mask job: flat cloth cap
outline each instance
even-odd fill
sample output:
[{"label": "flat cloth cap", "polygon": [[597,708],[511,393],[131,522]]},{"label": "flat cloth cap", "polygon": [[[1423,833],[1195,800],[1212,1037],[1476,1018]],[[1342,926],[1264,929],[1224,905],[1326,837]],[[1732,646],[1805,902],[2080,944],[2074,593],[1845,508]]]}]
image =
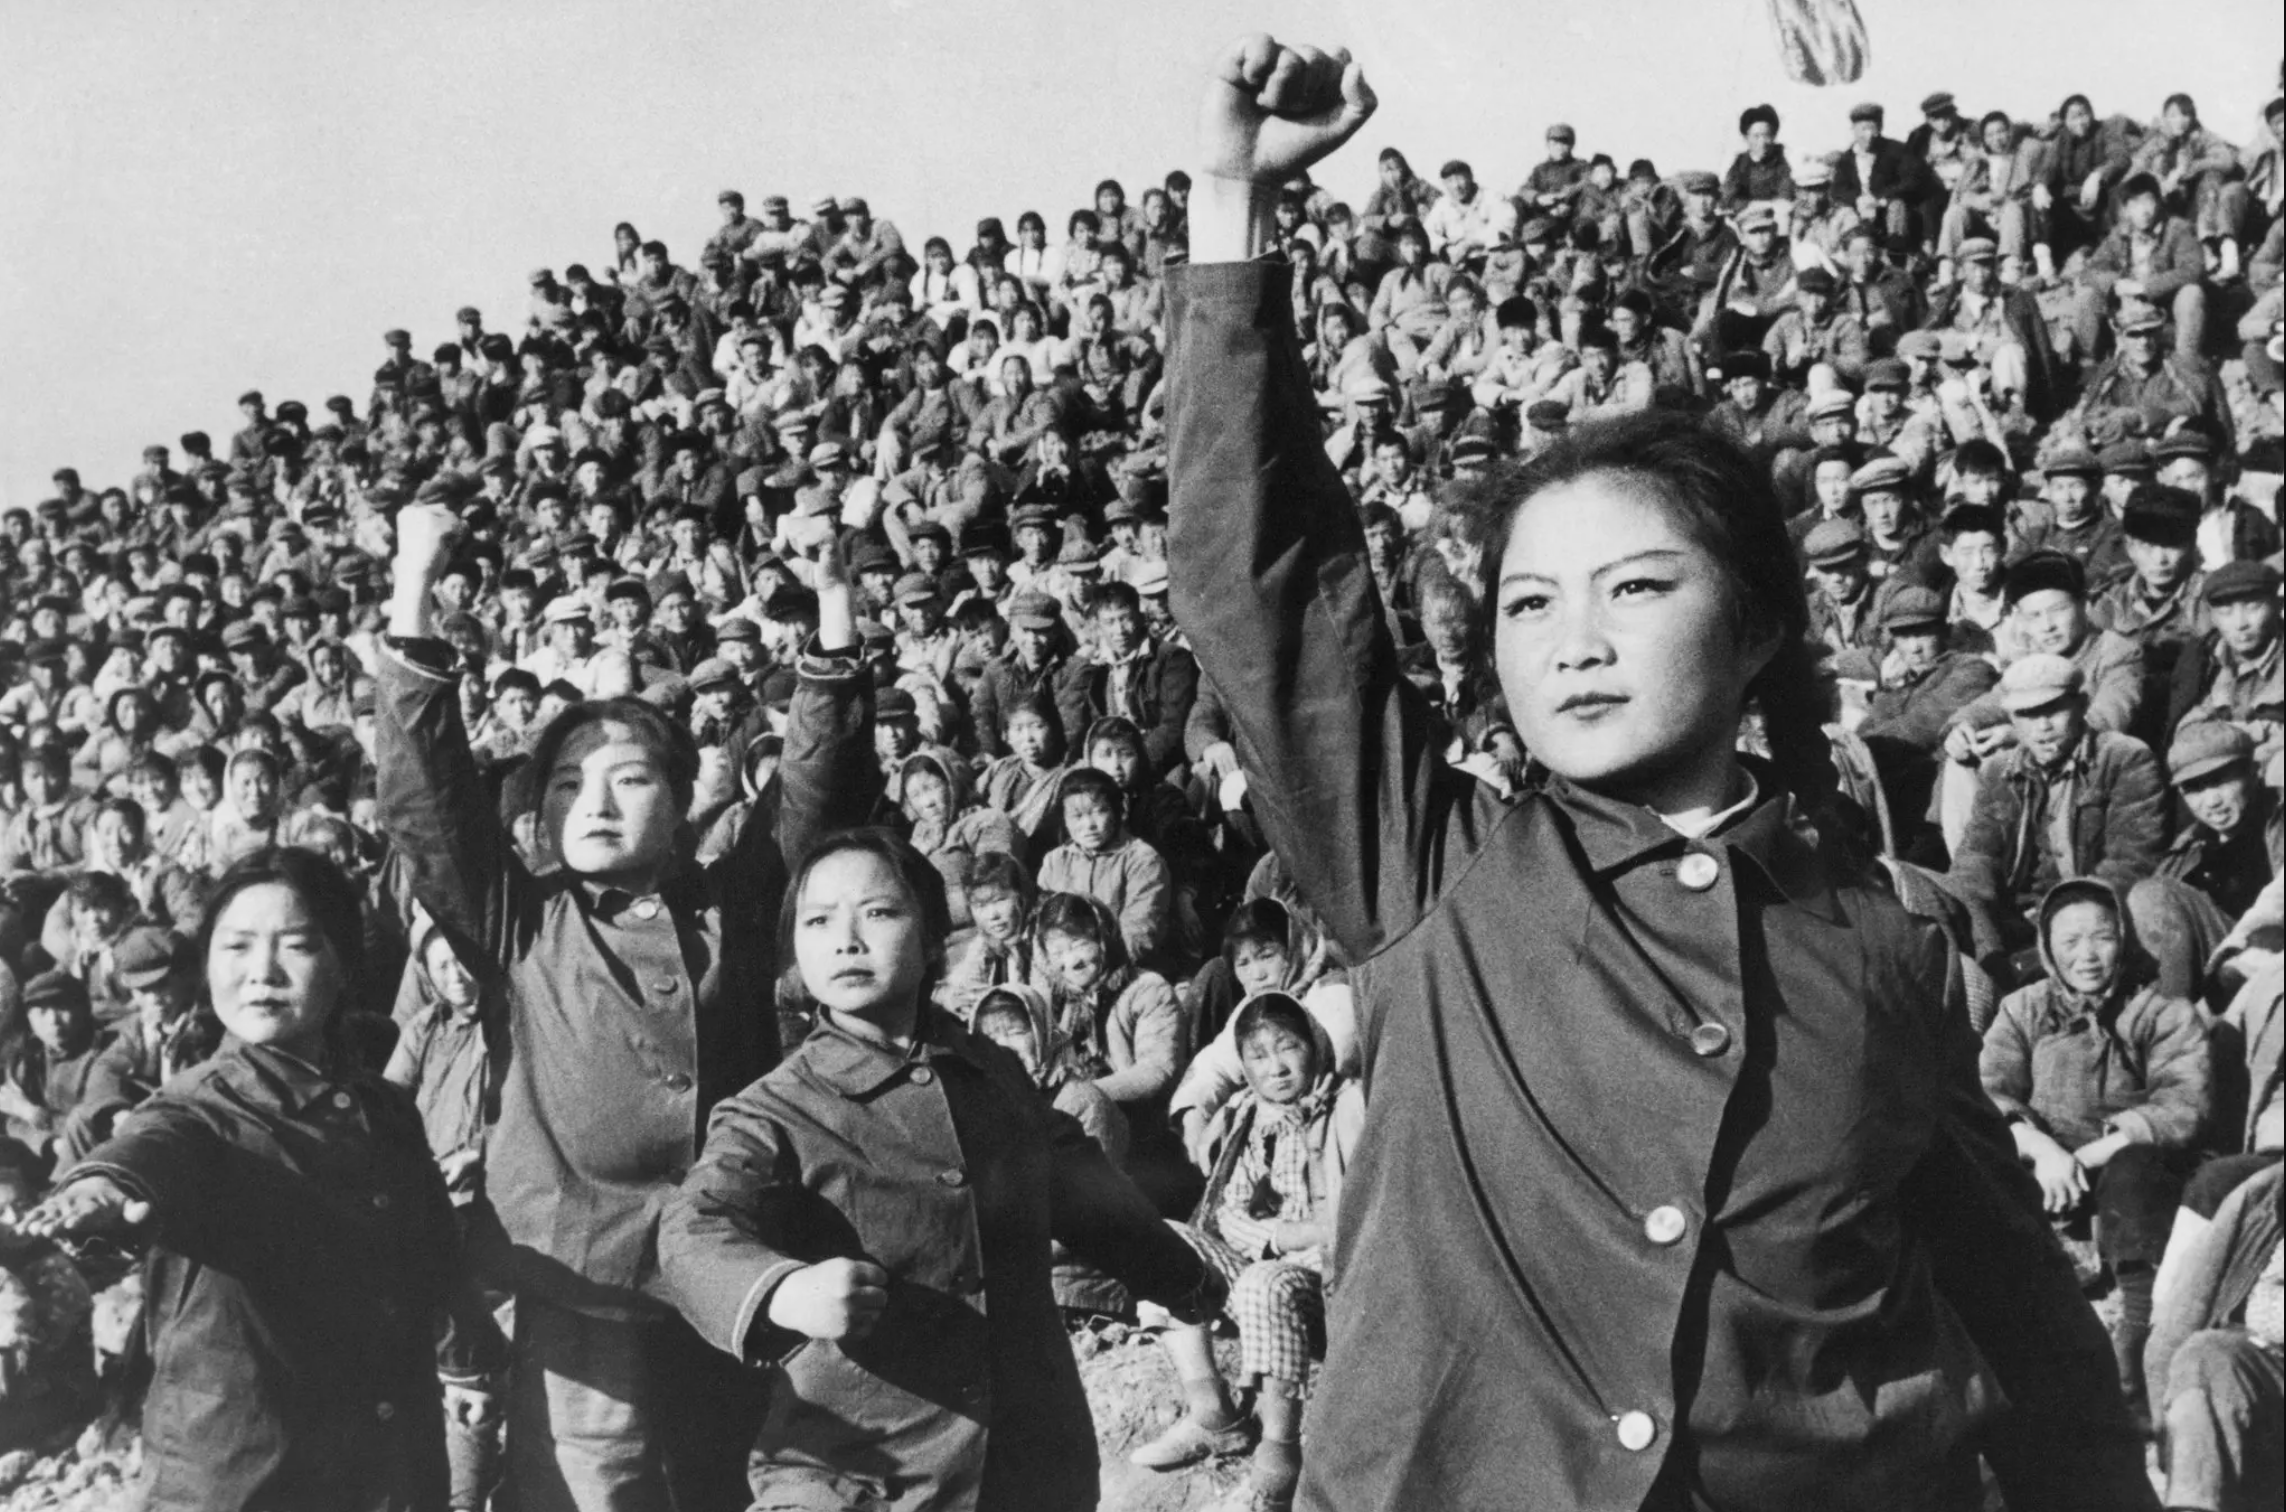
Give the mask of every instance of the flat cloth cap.
[{"label": "flat cloth cap", "polygon": [[1896,590],[1883,605],[1880,617],[1882,627],[1894,632],[1918,629],[1942,629],[1946,623],[1946,610],[1944,600],[1935,590],[1918,585]]},{"label": "flat cloth cap", "polygon": [[2004,583],[2003,596],[2005,605],[2011,608],[2022,599],[2039,592],[2059,591],[2084,602],[2086,594],[2085,568],[2078,560],[2062,552],[2044,550],[2030,553],[2009,567]]},{"label": "flat cloth cap", "polygon": [[2252,737],[2235,725],[2225,722],[2205,721],[2182,726],[2167,753],[2167,763],[2173,782],[2179,786],[2244,762],[2251,771],[2255,748]]},{"label": "flat cloth cap", "polygon": [[2000,682],[2000,700],[2009,713],[2018,713],[2044,707],[2080,693],[2084,685],[2083,673],[2065,657],[2049,654],[2036,654],[2019,659],[2005,671]]},{"label": "flat cloth cap", "polygon": [[2264,562],[2241,559],[2224,564],[2208,574],[2204,588],[2205,596],[2210,605],[2260,599],[2276,599],[2282,590],[2281,573]]},{"label": "flat cloth cap", "polygon": [[1866,551],[1866,535],[1854,521],[1843,519],[1829,519],[1812,528],[1804,543],[1804,554],[1813,565],[1834,566],[1863,558]]}]

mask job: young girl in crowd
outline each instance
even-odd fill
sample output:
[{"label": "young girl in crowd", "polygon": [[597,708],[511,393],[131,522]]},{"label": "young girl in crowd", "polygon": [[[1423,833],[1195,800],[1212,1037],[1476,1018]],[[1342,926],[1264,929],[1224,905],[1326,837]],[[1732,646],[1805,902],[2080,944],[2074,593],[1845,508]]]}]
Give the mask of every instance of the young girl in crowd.
[{"label": "young girl in crowd", "polygon": [[906,758],[897,770],[896,783],[910,843],[933,863],[945,879],[954,927],[963,930],[973,922],[964,884],[970,862],[978,855],[993,853],[1022,856],[1026,842],[1006,813],[975,801],[968,761],[942,746],[925,748]]},{"label": "young girl in crowd", "polygon": [[1030,928],[1034,890],[1029,871],[1014,855],[987,851],[970,860],[963,881],[973,927],[949,949],[946,968],[935,995],[938,1005],[968,1024],[983,993],[996,986],[1028,983],[1033,976]]},{"label": "young girl in crowd", "polygon": [[447,567],[459,524],[442,506],[414,505],[399,513],[389,634],[378,660],[380,816],[414,897],[499,990],[497,1033],[504,1065],[497,1120],[485,1142],[485,1192],[507,1252],[496,1259],[516,1293],[516,1357],[507,1398],[512,1469],[526,1512],[619,1504],[718,1506],[742,1495],[743,1453],[760,1383],[728,1366],[670,1310],[656,1266],[655,1221],[666,1194],[695,1161],[710,1107],[777,1061],[775,1018],[755,1011],[777,977],[768,934],[750,926],[754,910],[772,908],[787,876],[783,850],[865,815],[877,794],[867,681],[850,655],[856,644],[850,585],[837,551],[823,576],[818,636],[791,709],[773,823],[749,822],[733,850],[703,870],[690,861],[685,815],[717,804],[732,781],[723,754],[704,769],[688,729],[636,697],[579,702],[547,726],[529,763],[545,844],[558,869],[536,876],[511,846],[467,743],[449,649],[436,640],[433,587]]},{"label": "young girl in crowd", "polygon": [[[276,849],[246,855],[221,877],[198,939],[207,997],[227,1036],[218,1054],[142,1105],[20,1223],[32,1235],[110,1236],[150,1245],[144,1327],[153,1369],[142,1419],[145,1506],[191,1512],[334,1507],[442,1508],[445,1501],[444,1427],[437,1373],[465,1382],[502,1363],[499,1338],[463,1281],[452,1209],[410,1098],[359,1069],[337,1039],[345,1001],[362,963],[359,892],[337,869],[309,852]],[[456,1415],[487,1411],[457,1384],[448,1390]]]},{"label": "young girl in crowd", "polygon": [[718,1109],[702,1158],[668,1203],[660,1234],[662,1269],[682,1314],[718,1349],[766,1372],[772,1391],[750,1464],[754,1503],[765,1507],[895,1508],[903,1512],[1092,1506],[1098,1489],[1093,1427],[1049,1279],[1053,1239],[1192,1321],[1211,1314],[1221,1299],[1220,1278],[1168,1230],[1075,1121],[1054,1111],[1017,1058],[970,1034],[928,1002],[949,926],[938,873],[909,846],[879,830],[828,838],[799,867],[789,885],[781,938],[820,1014],[817,1030],[783,1064]]},{"label": "young girl in crowd", "polygon": [[[2152,1498],[2101,1336],[1974,1072],[1975,1040],[1948,996],[1950,949],[1865,875],[1825,816],[1835,783],[1821,732],[1827,701],[1804,646],[1807,605],[1767,470],[1691,418],[1659,412],[1572,429],[1487,488],[1472,584],[1502,695],[1545,780],[1510,800],[1435,759],[1431,711],[1403,676],[1375,594],[1357,511],[1324,452],[1279,265],[1261,259],[1277,189],[1355,133],[1375,104],[1355,64],[1255,35],[1229,49],[1206,84],[1188,264],[1169,276],[1170,571],[1175,610],[1237,733],[1263,828],[1353,965],[1370,1102],[1340,1214],[1324,1388],[1314,1405],[1303,1499],[1322,1507],[1721,1506],[1747,1512],[1844,1505],[1951,1512],[1981,1506],[1980,1456],[2013,1505],[2142,1510]],[[1742,762],[1735,743],[1751,709],[1780,761]]]},{"label": "young girl in crowd", "polygon": [[1171,880],[1164,861],[1152,847],[1125,831],[1125,798],[1113,778],[1095,768],[1083,767],[1068,774],[1061,783],[1058,805],[1066,842],[1049,851],[1039,866],[1040,891],[1084,894],[1101,902],[1116,919],[1128,958],[1152,963],[1170,937]]},{"label": "young girl in crowd", "polygon": [[2162,1258],[2180,1195],[2214,1110],[2214,1079],[2206,1014],[2190,1002],[2161,992],[2156,967],[2135,938],[2129,913],[2110,885],[2090,878],[2061,882],[2047,893],[2038,910],[2039,952],[2047,977],[2004,998],[1984,1040],[1980,1067],[1985,1088],[2008,1121],[2018,1152],[2031,1168],[2052,1223],[2077,1238],[2093,1233],[2096,1252],[2117,1282],[2120,1306],[2111,1330],[2120,1383],[2132,1405],[2143,1401],[2143,1349],[2149,1333],[2155,1269]]},{"label": "young girl in crowd", "polygon": [[[1249,899],[1234,910],[1225,928],[1221,960],[1235,981],[1241,1001],[1265,993],[1280,992],[1300,1003],[1327,1038],[1332,1058],[1327,1069],[1355,1077],[1358,1063],[1354,996],[1345,975],[1333,966],[1325,943],[1309,922],[1270,897]],[[1234,1013],[1189,1063],[1170,1101],[1169,1116],[1196,1164],[1207,1164],[1201,1157],[1208,1126],[1230,1097],[1246,1083]]]},{"label": "young girl in crowd", "polygon": [[[1232,1285],[1226,1311],[1240,1330],[1241,1388],[1251,1390],[1260,1430],[1249,1481],[1253,1512],[1290,1507],[1299,1473],[1301,1412],[1312,1359],[1322,1348],[1328,1263],[1342,1184],[1355,1152],[1365,1109],[1359,1087],[1334,1069],[1334,1051],[1318,1021],[1295,998],[1272,990],[1249,997],[1232,1022],[1244,1069],[1245,1089],[1217,1113],[1205,1139],[1210,1176],[1195,1222],[1177,1230]],[[1160,1338],[1181,1383],[1186,1412],[1169,1429],[1130,1456],[1139,1465],[1169,1470],[1244,1443],[1244,1416],[1232,1403],[1203,1324],[1166,1328]]]},{"label": "young girl in crowd", "polygon": [[1017,699],[1003,713],[1001,735],[1009,752],[987,765],[981,786],[985,803],[1008,815],[1028,840],[1037,843],[1043,835],[1051,834],[1057,798],[1066,769],[1060,720],[1051,702],[1043,696]]}]

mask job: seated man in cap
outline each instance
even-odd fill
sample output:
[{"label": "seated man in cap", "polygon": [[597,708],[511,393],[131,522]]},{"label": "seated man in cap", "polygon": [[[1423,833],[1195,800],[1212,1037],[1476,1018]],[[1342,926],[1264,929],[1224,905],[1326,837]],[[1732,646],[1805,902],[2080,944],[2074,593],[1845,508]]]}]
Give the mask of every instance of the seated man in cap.
[{"label": "seated man in cap", "polygon": [[96,1022],[85,985],[78,978],[58,969],[36,975],[22,989],[23,1032],[0,1055],[0,1118],[4,1118],[6,1134],[42,1156],[53,1156],[74,1114],[82,1105],[93,1066],[112,1038]]},{"label": "seated man in cap", "polygon": [[2275,559],[2282,543],[2278,526],[2266,512],[2226,489],[2216,440],[2195,424],[2176,426],[2152,445],[2151,454],[2159,482],[2189,492],[2201,508],[2195,537],[2202,561],[2211,568],[2233,560]]},{"label": "seated man in cap", "polygon": [[1854,731],[1874,754],[1902,851],[1910,855],[1917,850],[1912,840],[1931,808],[1946,727],[1959,710],[1992,690],[2000,676],[1986,657],[1951,648],[1944,598],[1932,588],[1908,584],[1886,595],[1878,610],[1887,647],[1879,666],[1879,684],[1867,700],[1865,715]]},{"label": "seated man in cap", "polygon": [[2080,563],[2089,583],[2102,585],[2115,581],[2130,568],[2120,522],[2106,508],[2100,488],[2105,474],[2100,459],[2081,445],[2066,445],[2050,455],[2042,470],[2041,511],[2021,511],[2011,545],[2019,556],[2041,551],[2062,552]]},{"label": "seated man in cap", "polygon": [[1849,236],[1863,224],[1854,206],[1838,202],[1832,194],[1833,164],[1829,155],[1810,155],[1792,169],[1793,194],[1787,222],[1795,260],[1799,267],[1822,267],[1841,275],[1844,246]]},{"label": "seated man in cap", "polygon": [[1894,455],[1875,453],[1851,476],[1851,487],[1856,513],[1863,526],[1871,574],[1879,584],[1911,582],[1933,587],[1943,577],[1940,536],[1914,504],[1915,491],[1909,464]]},{"label": "seated man in cap", "polygon": [[113,951],[114,980],[127,996],[128,1011],[89,1068],[79,1104],[62,1129],[57,1146],[59,1162],[75,1161],[109,1136],[117,1120],[163,1087],[172,1076],[202,1061],[213,1046],[198,1025],[196,972],[189,966],[184,938],[165,928],[145,924],[129,930]]},{"label": "seated man in cap", "polygon": [[2135,173],[2119,184],[2117,225],[2083,264],[2071,322],[2078,354],[2083,361],[2097,354],[2106,314],[2141,306],[2159,316],[2161,324],[2171,315],[2175,325],[2175,357],[2193,367],[2201,362],[2207,313],[2205,253],[2191,224],[2167,211],[2159,181],[2147,173]]},{"label": "seated man in cap", "polygon": [[1915,206],[1926,197],[1931,177],[1924,163],[1909,152],[1905,144],[1884,135],[1885,111],[1879,103],[1865,102],[1850,110],[1852,145],[1835,159],[1831,193],[1837,202],[1852,206],[1869,229],[1876,229],[1888,245],[1902,249],[1913,238]]},{"label": "seated man in cap", "polygon": [[[2003,597],[2008,609],[1995,640],[2003,669],[2033,654],[2062,657],[2078,669],[2084,722],[2099,732],[2124,733],[2135,727],[2144,697],[2141,648],[2130,639],[2094,625],[2089,616],[2087,578],[2076,560],[2056,552],[2037,552],[2011,564],[2004,578]],[[1941,803],[1948,842],[1956,846],[1975,799],[1981,767],[2015,744],[2018,732],[2001,697],[1996,692],[1974,702],[1957,715],[1946,735],[1947,766]]]},{"label": "seated man in cap", "polygon": [[2160,989],[2174,996],[2202,998],[2208,985],[2206,965],[2235,922],[2249,911],[2277,873],[2276,800],[2258,779],[2252,738],[2235,726],[2217,723],[2186,724],[2169,748],[2167,765],[2175,793],[2189,820],[2159,863],[2155,876],[2136,883],[2126,899],[2140,939],[2158,963]]},{"label": "seated man in cap", "polygon": [[1835,518],[1816,525],[1802,542],[1810,587],[1807,638],[1824,645],[1836,658],[1849,658],[1857,679],[1870,682],[1882,642],[1876,587],[1869,569],[1866,539],[1862,527],[1854,519]]},{"label": "seated man in cap", "polygon": [[1772,364],[1775,381],[1786,387],[1803,388],[1818,396],[1841,390],[1853,392],[1862,384],[1870,354],[1869,338],[1859,318],[1841,309],[1835,299],[1838,281],[1825,267],[1807,267],[1796,274],[1794,307],[1777,316],[1761,343]]},{"label": "seated man in cap", "polygon": [[1422,222],[1436,256],[1458,267],[1467,265],[1472,259],[1479,262],[1493,243],[1492,200],[1477,183],[1468,163],[1456,159],[1445,163],[1439,173],[1445,192],[1429,209]]},{"label": "seated man in cap", "polygon": [[2214,632],[2180,657],[2169,710],[2182,710],[2176,729],[2202,722],[2229,723],[2245,731],[2254,740],[2257,761],[2266,763],[2280,754],[2286,709],[2281,672],[2281,574],[2268,563],[2238,561],[2225,564],[2209,574],[2203,587]]},{"label": "seated man in cap", "polygon": [[2198,644],[2211,626],[2204,594],[2205,578],[2194,543],[2198,504],[2192,494],[2161,484],[2144,484],[2132,495],[2120,526],[2132,569],[2126,577],[2100,592],[2090,604],[2091,621],[2136,641],[2143,649],[2145,688],[2142,712],[2133,733],[2153,744],[2165,739],[2163,725],[2176,663],[2184,648]]},{"label": "seated man in cap", "polygon": [[2053,357],[2045,320],[2031,293],[2001,283],[1996,243],[1984,237],[1963,240],[1957,248],[1958,277],[1933,298],[1927,328],[1965,337],[1969,353],[1989,376],[1989,387],[2001,407],[2043,417],[2053,388]]},{"label": "seated man in cap", "polygon": [[1588,164],[1576,156],[1576,134],[1570,125],[1557,122],[1546,129],[1544,158],[1530,170],[1514,198],[1529,211],[1548,217],[1568,231],[1589,172]]},{"label": "seated man in cap", "polygon": [[1740,248],[1739,238],[1727,220],[1718,215],[1719,181],[1712,172],[1693,170],[1677,175],[1673,186],[1681,207],[1680,218],[1664,237],[1641,249],[1643,285],[1659,299],[1661,318],[1686,327],[1697,325],[1704,313],[1707,298]]},{"label": "seated man in cap", "polygon": [[1964,244],[1979,237],[1994,240],[1999,258],[2019,277],[2030,270],[2037,254],[2042,277],[2053,277],[2054,267],[2042,242],[2036,246],[2032,237],[2031,191],[2032,143],[2019,147],[2014,121],[2003,111],[1991,111],[1977,123],[1980,152],[1970,157],[1954,186],[1943,216],[1937,244],[1940,261],[1958,261]]},{"label": "seated man in cap", "polygon": [[1968,130],[1953,93],[1938,90],[1924,97],[1919,106],[1924,120],[1909,133],[1905,141],[1906,152],[1925,169],[1922,190],[1916,206],[1921,241],[1926,245],[1936,241],[1946,205],[1978,154],[1978,144]]},{"label": "seated man in cap", "polygon": [[1780,234],[1776,214],[1766,206],[1751,206],[1737,217],[1735,226],[1741,245],[1723,267],[1701,306],[1691,333],[1703,348],[1718,355],[1735,350],[1758,350],[1773,323],[1797,304],[1796,273],[1790,245]]},{"label": "seated man in cap", "polygon": [[545,644],[519,663],[545,686],[561,680],[581,689],[584,694],[591,694],[596,673],[595,664],[597,645],[594,617],[584,599],[574,593],[567,593],[549,602],[541,617],[546,636]]},{"label": "seated man in cap", "polygon": [[1985,911],[2005,951],[2029,956],[2034,937],[2032,918],[2040,899],[2059,881],[2090,875],[2124,892],[2155,871],[2164,848],[2164,786],[2157,761],[2142,741],[2090,727],[2082,672],[2062,655],[2036,654],[2019,659],[2003,674],[1996,697],[2015,734],[2013,745],[1988,766],[1948,875],[1954,891]]},{"label": "seated man in cap", "polygon": [[1080,716],[1076,723],[1067,724],[1066,737],[1076,746],[1088,727],[1104,717],[1125,718],[1141,731],[1154,780],[1166,777],[1184,761],[1183,736],[1198,686],[1197,662],[1182,644],[1153,636],[1134,587],[1123,581],[1097,586],[1090,609],[1096,635],[1093,653],[1075,678],[1072,701],[1063,708]]},{"label": "seated man in cap", "polygon": [[1836,301],[1840,310],[1857,317],[1867,330],[1871,352],[1878,357],[1892,356],[1901,334],[1921,327],[1926,317],[1926,297],[1919,283],[1903,270],[1891,265],[1875,228],[1861,224],[1844,234],[1838,259]]}]

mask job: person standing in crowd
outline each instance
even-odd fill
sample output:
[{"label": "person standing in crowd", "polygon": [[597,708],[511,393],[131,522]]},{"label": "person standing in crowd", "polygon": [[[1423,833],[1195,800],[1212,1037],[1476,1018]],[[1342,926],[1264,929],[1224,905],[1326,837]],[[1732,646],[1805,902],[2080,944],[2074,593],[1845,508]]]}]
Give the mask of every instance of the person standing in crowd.
[{"label": "person standing in crowd", "polygon": [[526,1509],[596,1509],[629,1504],[708,1509],[736,1492],[758,1393],[671,1312],[657,1269],[654,1227],[663,1196],[695,1162],[708,1109],[778,1059],[774,1021],[749,1009],[774,974],[767,942],[731,916],[770,902],[785,883],[784,850],[863,816],[873,801],[870,706],[855,667],[851,589],[838,566],[823,573],[819,635],[790,715],[775,824],[749,823],[737,848],[701,872],[681,854],[678,831],[699,782],[728,786],[719,754],[705,771],[689,734],[638,699],[580,702],[546,729],[531,756],[540,822],[559,871],[536,877],[510,846],[470,755],[448,655],[437,640],[432,588],[448,566],[460,523],[441,506],[413,506],[399,514],[388,640],[378,670],[380,821],[402,856],[410,889],[450,938],[501,977],[507,1074],[485,1156],[486,1192],[508,1250],[501,1258],[517,1303],[507,1418],[512,1469]]},{"label": "person standing in crowd", "polygon": [[1221,1275],[1178,1239],[1070,1116],[1054,1111],[1016,1056],[973,1036],[929,1001],[950,925],[937,869],[890,834],[863,830],[823,840],[804,858],[786,888],[781,946],[821,1011],[819,1028],[786,1062],[720,1106],[701,1158],[666,1205],[659,1238],[662,1273],[685,1318],[720,1353],[741,1363],[775,1363],[770,1406],[755,1443],[751,1482],[757,1506],[967,1509],[1093,1507],[1098,1477],[1088,1410],[1050,1285],[1052,1239],[1191,1322],[1213,1315],[1225,1296]]},{"label": "person standing in crowd", "polygon": [[444,1405],[473,1416],[488,1411],[472,1383],[437,1389],[440,1364],[450,1382],[473,1383],[500,1363],[502,1343],[469,1288],[450,1205],[409,1097],[358,1066],[343,1024],[349,990],[363,964],[361,904],[356,888],[330,863],[306,850],[262,850],[239,860],[220,880],[197,942],[208,1003],[227,1035],[217,1056],[171,1085],[76,1165],[17,1225],[34,1236],[106,1236],[150,1246],[145,1334],[153,1371],[143,1415],[143,1493],[147,1506],[221,1512],[291,1507],[442,1508],[445,1500]]},{"label": "person standing in crowd", "polygon": [[[2104,1346],[1974,1070],[1975,1042],[1948,998],[1944,942],[1789,822],[1829,808],[1833,780],[1822,746],[1801,638],[1806,609],[1768,477],[1697,426],[1662,416],[1588,427],[1497,479],[1479,572],[1499,677],[1525,743],[1552,775],[1513,808],[1423,758],[1425,717],[1401,676],[1370,589],[1355,512],[1318,447],[1280,269],[1256,261],[1273,189],[1354,135],[1375,105],[1356,63],[1254,35],[1228,49],[1206,82],[1189,264],[1171,280],[1171,562],[1175,611],[1250,758],[1251,799],[1274,844],[1356,965],[1371,1098],[1343,1196],[1326,1370],[1300,1496],[1309,1506],[1550,1504],[1980,1506],[1979,1451],[2023,1505],[2144,1508],[2152,1501]],[[1758,706],[1777,763],[1742,766],[1732,743],[1747,703]],[[1813,1003],[1847,1008],[1850,1030],[1830,1040],[1797,1017]],[[1765,1348],[1780,1338],[1820,1340],[1816,1358]]]}]

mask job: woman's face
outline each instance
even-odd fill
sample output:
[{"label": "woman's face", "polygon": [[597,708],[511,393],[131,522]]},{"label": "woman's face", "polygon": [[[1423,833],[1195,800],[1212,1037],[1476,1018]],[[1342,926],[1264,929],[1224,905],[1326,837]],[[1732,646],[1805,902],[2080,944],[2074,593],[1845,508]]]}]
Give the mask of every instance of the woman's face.
[{"label": "woman's face", "polygon": [[1089,765],[1111,777],[1122,788],[1131,791],[1140,788],[1143,769],[1143,754],[1130,742],[1124,739],[1099,741],[1090,751]]},{"label": "woman's face", "polygon": [[267,817],[276,806],[279,787],[277,773],[263,760],[247,759],[235,763],[229,773],[231,797],[240,814],[250,820],[259,820]]},{"label": "woman's face", "polygon": [[906,776],[904,784],[904,796],[910,812],[916,822],[942,826],[951,816],[951,798],[949,786],[943,777],[925,767],[915,769]]},{"label": "woman's face", "polygon": [[1006,723],[1005,733],[1011,752],[1028,764],[1038,766],[1045,764],[1049,733],[1046,721],[1035,711],[1027,709],[1012,715]]},{"label": "woman's face", "polygon": [[2055,912],[2049,923],[2049,945],[2058,976],[2072,991],[2091,995],[2101,992],[2111,984],[2121,951],[2120,935],[2114,911],[2094,901],[2071,903]]},{"label": "woman's face", "polygon": [[1758,120],[1747,128],[1744,141],[1749,155],[1759,161],[1766,155],[1775,137],[1775,130],[1765,121]]},{"label": "woman's face", "polygon": [[829,855],[812,867],[803,883],[796,915],[795,958],[805,987],[824,1009],[871,1020],[912,1010],[928,968],[926,943],[918,910],[901,877],[883,858],[869,851],[848,850]]},{"label": "woman's face", "polygon": [[970,895],[969,903],[971,918],[980,935],[995,943],[1004,943],[1015,938],[1021,927],[1023,910],[1021,897],[1013,891],[994,890]]},{"label": "woman's face", "polygon": [[1249,1036],[1240,1046],[1241,1060],[1250,1085],[1263,1102],[1278,1105],[1292,1104],[1307,1093],[1312,1079],[1314,1048],[1288,1028],[1276,1025]]},{"label": "woman's face", "polygon": [[441,934],[432,934],[424,953],[424,962],[433,985],[443,1002],[456,1009],[464,1009],[475,1004],[477,997],[477,983],[449,939]]},{"label": "woman's face", "polygon": [[1232,969],[1244,994],[1250,995],[1283,987],[1289,963],[1288,951],[1282,946],[1266,940],[1242,940],[1232,955]]},{"label": "woman's face", "polygon": [[586,725],[566,739],[550,770],[542,808],[543,822],[567,869],[602,880],[621,879],[642,885],[670,854],[679,813],[669,778],[654,749],[631,727],[613,720]]},{"label": "woman's face", "polygon": [[260,883],[234,894],[215,924],[207,960],[209,993],[217,1016],[228,1031],[247,1044],[271,1046],[313,1061],[317,1058],[324,1028],[343,989],[343,971],[332,947],[298,891],[283,883]]},{"label": "woman's face", "polygon": [[1072,991],[1090,990],[1102,979],[1105,969],[1105,951],[1101,943],[1092,937],[1051,931],[1041,944],[1049,966],[1063,987]]},{"label": "woman's face", "polygon": [[1682,528],[1678,512],[1636,477],[1604,472],[1544,490],[1520,508],[1496,573],[1493,657],[1525,747],[1561,777],[1657,806],[1697,790],[1709,771],[1728,772],[1745,688],[1777,648],[1774,632],[1754,647],[1742,645],[1727,572],[1710,551]]}]

